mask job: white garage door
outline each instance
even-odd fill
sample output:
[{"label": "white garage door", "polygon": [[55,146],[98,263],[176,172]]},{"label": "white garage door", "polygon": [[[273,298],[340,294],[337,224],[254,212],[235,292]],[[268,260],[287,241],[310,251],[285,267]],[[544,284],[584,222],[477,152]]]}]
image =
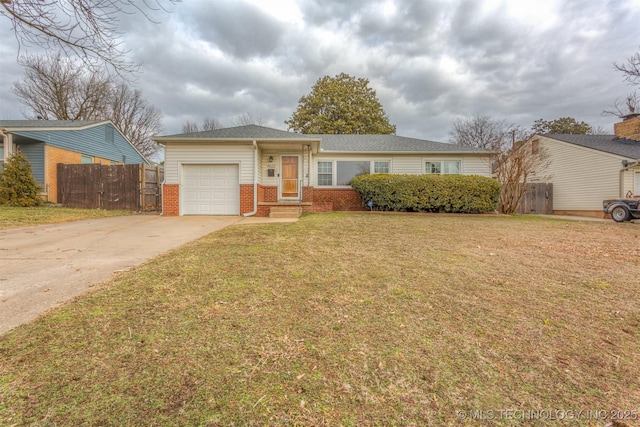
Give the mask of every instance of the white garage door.
[{"label": "white garage door", "polygon": [[239,170],[238,165],[185,165],[183,171],[183,200],[182,213],[188,215],[239,215]]}]

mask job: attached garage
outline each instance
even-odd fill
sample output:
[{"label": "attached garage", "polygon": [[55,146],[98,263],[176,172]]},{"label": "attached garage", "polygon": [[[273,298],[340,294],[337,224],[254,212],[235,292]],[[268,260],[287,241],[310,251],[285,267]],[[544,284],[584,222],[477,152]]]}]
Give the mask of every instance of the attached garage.
[{"label": "attached garage", "polygon": [[182,214],[187,215],[240,215],[240,207],[239,164],[206,164],[204,165],[183,165]]}]

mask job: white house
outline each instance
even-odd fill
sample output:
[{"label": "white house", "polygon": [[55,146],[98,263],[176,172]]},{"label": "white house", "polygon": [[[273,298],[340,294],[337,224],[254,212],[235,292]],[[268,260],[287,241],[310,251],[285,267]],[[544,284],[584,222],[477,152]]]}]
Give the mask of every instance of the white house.
[{"label": "white house", "polygon": [[640,194],[640,114],[632,114],[625,117],[623,121],[614,125],[614,135],[587,135],[559,134],[533,135],[527,143],[537,143],[546,150],[550,157],[550,164],[545,170],[535,171],[541,180],[553,184],[553,213],[603,217],[602,200]]},{"label": "white house", "polygon": [[307,212],[321,212],[363,209],[361,200],[348,184],[354,176],[364,173],[422,174],[429,173],[491,176],[491,152],[475,148],[391,135],[305,135],[253,125],[158,137],[153,139],[165,146],[165,180],[163,188],[163,214],[168,215],[243,215],[273,216],[278,210],[294,209]]}]

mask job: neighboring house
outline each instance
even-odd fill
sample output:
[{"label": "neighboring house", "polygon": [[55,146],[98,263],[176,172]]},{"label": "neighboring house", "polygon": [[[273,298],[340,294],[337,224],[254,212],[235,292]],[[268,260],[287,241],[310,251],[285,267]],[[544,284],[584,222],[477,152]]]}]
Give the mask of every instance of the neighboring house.
[{"label": "neighboring house", "polygon": [[361,200],[349,184],[352,177],[364,173],[424,174],[429,173],[491,176],[491,152],[469,147],[390,135],[305,135],[253,125],[159,137],[153,139],[165,146],[165,181],[163,187],[163,215],[249,215],[268,216],[280,209],[293,206],[306,212],[321,212],[363,209]]},{"label": "neighboring house", "polygon": [[0,120],[0,170],[2,169],[4,160],[17,150],[21,151],[31,163],[34,177],[41,186],[43,195],[48,201],[57,202],[57,163],[69,164],[96,163],[108,165],[113,164],[140,164],[149,162],[141,154],[110,121],[33,120]]},{"label": "neighboring house", "polygon": [[545,170],[535,171],[539,181],[553,183],[553,213],[603,217],[602,201],[611,198],[624,197],[629,194],[640,194],[640,114],[633,114],[625,117],[623,121],[614,125],[614,135],[585,135],[563,134],[533,135],[526,143],[537,144],[546,149],[550,157],[549,167]]}]

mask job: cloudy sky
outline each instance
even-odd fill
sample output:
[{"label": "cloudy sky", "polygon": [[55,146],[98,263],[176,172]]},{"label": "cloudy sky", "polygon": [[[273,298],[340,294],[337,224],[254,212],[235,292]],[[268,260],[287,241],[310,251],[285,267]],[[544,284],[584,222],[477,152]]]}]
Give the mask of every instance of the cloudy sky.
[{"label": "cloudy sky", "polygon": [[[447,142],[453,120],[481,113],[528,128],[537,120],[570,116],[611,132],[615,118],[600,113],[633,90],[613,68],[613,62],[622,63],[640,49],[640,0],[184,0],[171,8],[171,13],[157,16],[162,22],[156,25],[139,16],[126,16],[121,23],[124,44],[133,60],[143,64],[136,85],[150,102],[164,112],[164,134],[179,133],[185,120],[201,123],[205,117],[215,118],[229,127],[242,112],[261,118],[265,126],[286,130],[285,120],[295,111],[299,98],[308,93],[318,78],[343,72],[368,79],[399,135]],[[23,70],[17,64],[18,46],[14,37],[0,38],[0,119],[22,118],[22,108],[11,91],[11,83],[23,77]],[[11,35],[9,23],[0,16],[1,34]]]}]

